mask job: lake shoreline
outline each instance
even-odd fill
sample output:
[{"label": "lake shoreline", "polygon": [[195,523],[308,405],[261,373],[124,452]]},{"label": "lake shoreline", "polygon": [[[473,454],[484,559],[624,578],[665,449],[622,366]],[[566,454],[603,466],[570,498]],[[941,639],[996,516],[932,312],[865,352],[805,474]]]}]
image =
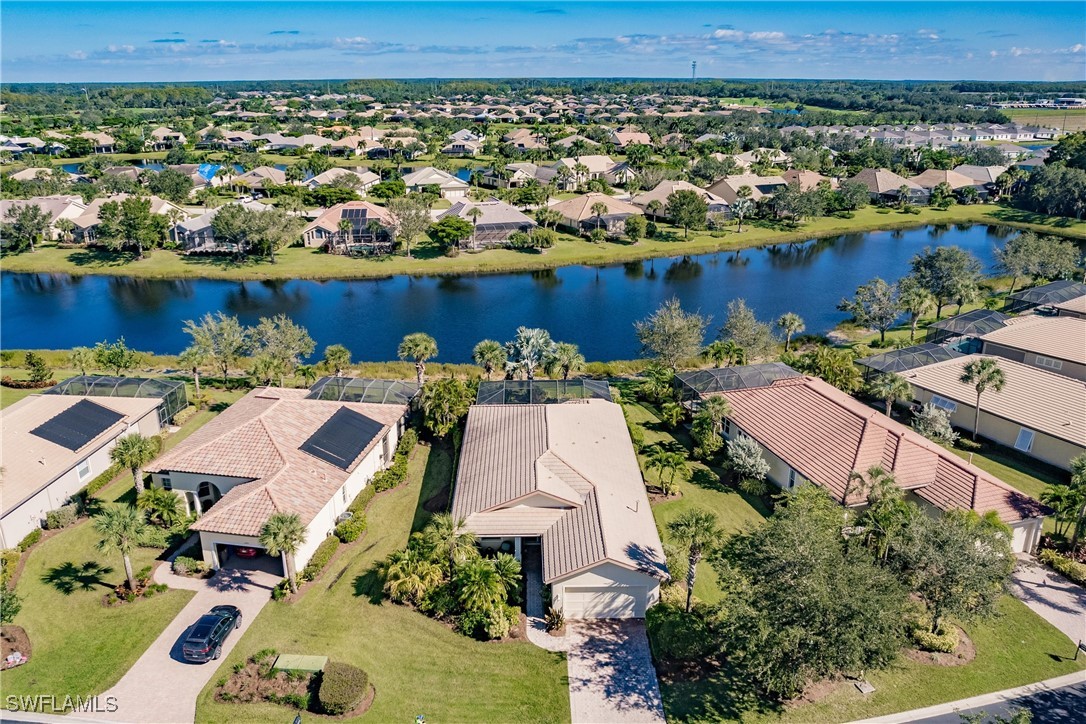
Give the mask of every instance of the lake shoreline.
[{"label": "lake shoreline", "polygon": [[768,228],[749,221],[741,236],[730,228],[720,237],[701,232],[687,240],[678,238],[673,241],[643,240],[637,245],[609,242],[597,245],[584,240],[563,239],[554,249],[541,253],[496,249],[478,253],[464,252],[454,258],[432,253],[411,259],[401,256],[379,259],[354,259],[294,246],[279,251],[275,263],[264,260],[237,264],[224,257],[188,256],[157,249],[141,261],[82,249],[61,249],[48,244],[34,252],[3,256],[0,271],[8,273],[122,276],[143,279],[173,280],[196,279],[239,281],[284,281],[288,280],[343,281],[413,277],[484,275],[542,271],[571,266],[608,266],[652,259],[738,251],[812,241],[841,235],[966,223],[1002,226],[1060,236],[1077,241],[1086,241],[1086,222],[1040,215],[996,205],[958,206],[942,211],[925,207],[916,214],[904,214],[895,210],[885,214],[870,206],[857,212],[852,219],[827,217],[808,222],[795,229]]}]

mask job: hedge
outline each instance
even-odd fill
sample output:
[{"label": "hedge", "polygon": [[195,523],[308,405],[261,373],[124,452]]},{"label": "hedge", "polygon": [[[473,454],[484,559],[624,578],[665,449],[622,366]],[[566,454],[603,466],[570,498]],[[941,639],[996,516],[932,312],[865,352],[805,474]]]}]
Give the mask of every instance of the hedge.
[{"label": "hedge", "polygon": [[0,586],[4,586],[14,574],[16,568],[21,557],[21,551],[17,549],[9,549],[0,551]]},{"label": "hedge", "polygon": [[323,710],[329,715],[339,715],[347,713],[358,707],[366,697],[369,686],[368,677],[365,671],[349,664],[338,662],[330,662],[324,667],[318,692],[318,700]]},{"label": "hedge", "polygon": [[362,489],[348,507],[347,510],[353,513],[355,517],[359,517],[365,514],[366,508],[377,492],[372,484]]},{"label": "hedge", "polygon": [[1042,549],[1038,557],[1041,562],[1075,583],[1086,586],[1086,564],[1081,563],[1060,554],[1052,549]]},{"label": "hedge", "polygon": [[193,418],[200,411],[194,406],[190,405],[175,414],[172,423],[176,426],[181,426]]},{"label": "hedge", "polygon": [[119,466],[115,465],[111,465],[90,482],[83,490],[87,497],[93,496],[120,474],[121,470]]},{"label": "hedge", "polygon": [[335,528],[335,536],[344,543],[351,543],[358,539],[366,529],[367,523],[365,516],[356,514],[355,516],[338,524]]},{"label": "hedge", "polygon": [[44,381],[37,382],[30,380],[16,380],[9,376],[4,376],[0,381],[0,385],[14,389],[41,389],[51,387],[56,385],[57,381],[53,379]]},{"label": "hedge", "polygon": [[313,581],[327,565],[340,545],[340,539],[333,535],[325,539],[318,547],[302,571],[300,576],[303,581]]},{"label": "hedge", "polygon": [[78,506],[75,504],[67,504],[57,509],[46,512],[46,520],[45,527],[50,530],[55,530],[65,528],[74,524],[78,517]]},{"label": "hedge", "polygon": [[24,552],[26,551],[40,540],[43,534],[42,528],[35,528],[21,540],[17,547],[20,552]]}]

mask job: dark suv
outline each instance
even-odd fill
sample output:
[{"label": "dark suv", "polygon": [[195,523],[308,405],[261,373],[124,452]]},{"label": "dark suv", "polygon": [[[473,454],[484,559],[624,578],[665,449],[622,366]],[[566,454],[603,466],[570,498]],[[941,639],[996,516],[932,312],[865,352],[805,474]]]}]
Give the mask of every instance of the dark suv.
[{"label": "dark suv", "polygon": [[182,654],[187,661],[203,663],[220,657],[222,646],[231,631],[241,626],[242,613],[237,607],[230,605],[220,605],[214,607],[206,614],[202,616],[191,629],[182,646]]}]

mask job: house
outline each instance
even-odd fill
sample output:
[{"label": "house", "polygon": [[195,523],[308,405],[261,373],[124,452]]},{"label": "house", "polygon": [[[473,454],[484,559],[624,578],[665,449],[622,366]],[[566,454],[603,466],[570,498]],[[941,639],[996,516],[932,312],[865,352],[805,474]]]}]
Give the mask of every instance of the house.
[{"label": "house", "polygon": [[516,162],[507,164],[500,169],[491,168],[484,171],[478,176],[480,185],[489,188],[521,188],[534,182],[543,185],[550,183],[556,179],[557,171],[553,168],[528,162]]},{"label": "house", "polygon": [[[74,240],[81,243],[93,243],[97,238],[97,229],[101,222],[100,215],[102,207],[107,203],[115,203],[119,204],[131,196],[123,193],[94,199],[89,202],[84,213],[72,220],[74,225],[73,234]],[[167,200],[152,195],[145,198],[150,202],[150,213],[165,216],[171,223],[185,219],[189,216],[181,207]]]},{"label": "house", "polygon": [[[363,201],[349,201],[334,206],[324,211],[302,230],[302,240],[305,247],[326,247],[330,251],[349,251],[350,246],[386,244],[391,245],[394,222],[387,208]],[[346,236],[339,226],[345,220],[351,221],[351,232]]]},{"label": "house", "polygon": [[628,129],[618,129],[611,132],[609,139],[614,146],[620,149],[624,149],[631,145],[640,145],[653,146],[652,140],[649,134],[644,132]]},{"label": "house", "polygon": [[1017,291],[1007,297],[1005,308],[1009,313],[1020,313],[1031,309],[1059,304],[1086,295],[1086,284],[1068,280],[1058,280],[1049,283]]},{"label": "house", "polygon": [[[471,222],[474,230],[471,237],[461,241],[461,246],[469,246],[473,248],[492,246],[504,244],[514,232],[530,233],[537,225],[535,221],[513,206],[496,199],[479,202],[458,201],[437,217],[437,221],[450,216],[456,216]],[[477,210],[478,214],[472,211]]]},{"label": "house", "polygon": [[888,203],[900,203],[900,189],[906,188],[908,196],[908,202],[916,204],[926,204],[930,196],[929,190],[885,168],[878,169],[864,169],[849,180],[862,183],[867,187],[870,196],[873,201]]},{"label": "house", "polygon": [[305,184],[308,188],[313,189],[326,186],[338,186],[353,189],[364,193],[381,181],[380,175],[365,169],[352,169],[340,167],[333,167],[307,180]]},{"label": "house", "polygon": [[238,546],[263,550],[259,532],[270,516],[278,513],[298,515],[308,534],[294,556],[294,569],[301,570],[358,493],[369,484],[375,474],[389,465],[403,430],[408,405],[321,399],[318,391],[265,387],[253,390],[147,467],[155,487],[173,491],[183,501],[186,510],[201,515],[191,529],[198,532],[204,560],[213,568],[253,565],[269,567],[282,574],[286,553],[276,559],[266,555],[250,560],[235,556]]},{"label": "house", "polygon": [[102,132],[97,133],[89,131],[84,131],[76,136],[90,141],[93,145],[93,152],[96,154],[106,154],[115,152],[115,139],[109,134]]},{"label": "house", "polygon": [[830,178],[809,170],[791,169],[784,172],[780,175],[788,185],[797,187],[799,190],[804,192],[816,189],[824,182],[828,183],[831,188],[836,188],[837,184],[836,180]]},{"label": "house", "polygon": [[[178,243],[186,253],[198,252],[239,251],[234,244],[221,243],[215,239],[213,224],[213,219],[225,205],[209,210],[198,216],[184,220],[175,225],[171,231],[171,235],[174,241]],[[257,201],[248,199],[239,203],[244,207],[253,211],[267,211],[267,206]]]},{"label": "house", "polygon": [[1056,312],[1058,316],[1065,317],[1072,317],[1082,319],[1086,319],[1086,294],[1068,300],[1050,305]]},{"label": "house", "polygon": [[[634,215],[639,215],[643,213],[640,208],[632,204],[601,193],[589,193],[565,200],[551,206],[550,209],[558,212],[562,218],[560,223],[572,229],[586,233],[596,228],[602,228],[612,235],[622,233],[626,219]],[[605,208],[601,214],[592,208],[601,203]]]},{"label": "house", "polygon": [[[952,340],[975,340],[983,335],[1004,327],[1010,319],[1007,315],[997,311],[984,309],[977,309],[938,321],[930,325],[926,334],[925,341],[931,343],[942,344]],[[978,344],[974,351],[979,351]]]},{"label": "house", "polygon": [[660,583],[668,578],[664,554],[622,410],[617,404],[599,398],[555,404],[476,404],[469,410],[451,509],[454,519],[462,519],[484,549],[508,549],[526,560],[527,576],[540,575],[530,563],[542,559],[542,583],[550,586],[552,604],[568,618],[643,618],[648,608],[659,600]]},{"label": "house", "polygon": [[260,166],[230,179],[230,186],[247,188],[253,191],[263,191],[269,187],[287,185],[287,179],[284,171],[274,167],[266,166]]},{"label": "house", "polygon": [[780,176],[773,176],[763,177],[751,174],[744,174],[726,177],[719,180],[707,187],[707,191],[725,200],[730,205],[734,204],[740,197],[739,190],[745,186],[750,188],[751,194],[748,198],[754,202],[769,197],[788,183]]},{"label": "house", "polygon": [[559,149],[568,150],[576,144],[583,144],[586,148],[595,147],[599,147],[599,143],[579,134],[574,134],[551,142],[551,146]]},{"label": "house", "polygon": [[[1032,552],[1040,538],[1044,509],[1039,503],[954,454],[818,378],[801,375],[779,363],[764,372],[761,365],[679,374],[679,384],[685,385],[688,375],[706,373],[728,376],[718,387],[694,380],[696,398],[724,396],[732,409],[725,421],[724,436],[730,440],[741,434],[751,437],[761,446],[764,459],[769,465],[768,480],[786,491],[811,482],[824,488],[841,504],[854,508],[866,504],[866,494],[852,485],[853,475],[877,466],[894,474],[898,485],[907,492],[907,498],[930,510],[972,509],[982,514],[993,510],[1013,531],[1012,546],[1016,552]],[[961,358],[923,368],[956,363]]]},{"label": "house", "polygon": [[921,403],[929,402],[947,411],[954,426],[972,432],[978,396],[974,387],[960,381],[964,366],[975,360],[993,358],[1004,372],[1005,384],[1001,391],[987,390],[980,400],[979,435],[1054,466],[1067,470],[1071,459],[1086,451],[1086,383],[1033,366],[1004,359],[973,354],[918,368],[903,375],[913,387],[915,399]]},{"label": "house", "polygon": [[441,148],[441,153],[445,155],[459,157],[473,157],[478,155],[483,152],[484,142],[480,140],[454,140]]},{"label": "house", "polygon": [[187,140],[186,136],[182,133],[163,126],[159,126],[151,131],[147,142],[151,149],[155,151],[167,150],[172,147],[185,144]]},{"label": "house", "polygon": [[909,179],[913,183],[931,192],[934,188],[945,182],[954,192],[962,188],[975,186],[976,182],[971,178],[953,170],[929,169]]},{"label": "house", "polygon": [[73,220],[83,215],[88,208],[80,196],[70,195],[52,195],[41,197],[33,197],[29,199],[0,199],[0,220],[6,220],[9,209],[32,205],[36,206],[50,217],[50,224],[48,232],[49,238],[56,239],[58,235],[56,227],[57,222],[62,219]]},{"label": "house", "polygon": [[447,172],[433,167],[424,167],[402,176],[408,192],[417,192],[424,191],[427,186],[434,186],[438,187],[441,197],[451,199],[465,197],[470,187],[466,182]]},{"label": "house", "polygon": [[1086,319],[1069,316],[1051,316],[1027,315],[1009,319],[1004,327],[981,336],[981,353],[1015,361],[1049,370],[1081,381],[1086,383]]},{"label": "house", "polygon": [[612,184],[619,184],[627,182],[635,175],[631,168],[625,163],[617,163],[608,156],[604,155],[586,155],[560,159],[553,166],[558,176],[568,179],[572,185],[566,184],[561,188],[571,188],[595,179],[602,179]]},{"label": "house", "polygon": [[976,185],[984,185],[993,184],[999,176],[1008,169],[1004,166],[980,166],[963,164],[952,169],[956,172],[972,179]]},{"label": "house", "polygon": [[728,213],[730,208],[727,202],[722,198],[710,192],[685,181],[677,180],[664,180],[651,190],[633,197],[631,203],[648,212],[648,205],[655,201],[660,203],[660,211],[658,215],[662,216],[666,215],[666,206],[669,198],[675,191],[686,190],[693,191],[698,194],[708,203],[708,213]]},{"label": "house", "polygon": [[52,394],[33,394],[0,411],[0,466],[3,470],[2,501],[0,508],[0,548],[13,548],[26,536],[41,525],[47,513],[66,504],[73,495],[111,466],[109,452],[119,437],[136,431],[149,437],[161,431],[158,411],[163,399],[152,397],[138,398]]}]

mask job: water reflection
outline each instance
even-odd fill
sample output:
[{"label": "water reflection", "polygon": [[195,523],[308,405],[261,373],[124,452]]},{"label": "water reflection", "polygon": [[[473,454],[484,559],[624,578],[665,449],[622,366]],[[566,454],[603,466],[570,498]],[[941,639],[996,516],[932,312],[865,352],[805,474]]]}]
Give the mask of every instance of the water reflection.
[{"label": "water reflection", "polygon": [[692,257],[684,255],[681,259],[670,264],[664,274],[664,281],[670,283],[675,283],[688,282],[701,276],[703,268],[701,262]]}]

